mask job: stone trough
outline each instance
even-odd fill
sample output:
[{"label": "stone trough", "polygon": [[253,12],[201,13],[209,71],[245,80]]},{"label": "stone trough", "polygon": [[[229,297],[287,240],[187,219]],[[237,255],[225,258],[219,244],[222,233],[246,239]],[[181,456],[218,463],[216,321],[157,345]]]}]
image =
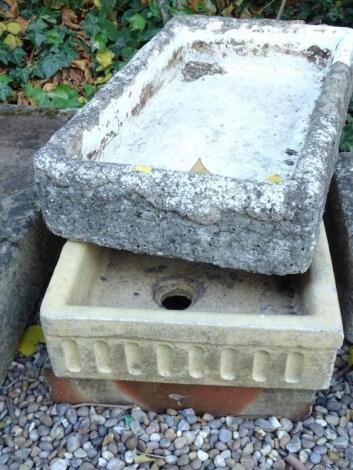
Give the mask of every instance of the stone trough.
[{"label": "stone trough", "polygon": [[224,269],[209,265],[134,254],[77,242],[68,242],[64,248],[41,307],[41,318],[53,369],[57,376],[78,379],[99,379],[197,385],[209,385],[290,390],[314,390],[328,388],[336,352],[342,341],[342,327],[332,268],[325,234],[322,232],[311,268],[306,274],[279,278]]},{"label": "stone trough", "polygon": [[350,29],[282,22],[198,17],[176,17],[130,61],[68,124],[58,131],[36,157],[36,176],[45,220],[52,231],[67,238],[93,242],[100,245],[140,253],[169,256],[255,272],[281,275],[305,272],[311,263],[327,192],[334,167],[340,135],[351,93],[351,74],[353,35]]},{"label": "stone trough", "polygon": [[326,209],[325,220],[333,263],[343,321],[345,337],[350,343],[353,343],[353,153],[340,153],[336,166],[336,171],[331,186]]}]

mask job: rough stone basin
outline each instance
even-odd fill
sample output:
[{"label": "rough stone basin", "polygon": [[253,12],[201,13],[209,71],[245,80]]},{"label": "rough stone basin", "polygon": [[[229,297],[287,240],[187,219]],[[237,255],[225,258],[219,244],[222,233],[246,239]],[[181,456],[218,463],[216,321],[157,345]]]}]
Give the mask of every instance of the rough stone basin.
[{"label": "rough stone basin", "polygon": [[44,215],[48,225],[56,233],[69,238],[135,252],[174,257],[267,274],[292,274],[306,271],[311,263],[329,183],[332,175],[342,126],[351,92],[351,72],[353,33],[349,29],[281,22],[198,17],[177,17],[170,21],[159,35],[138,52],[131,62],[121,71],[36,155],[36,174]]},{"label": "rough stone basin", "polygon": [[226,385],[251,387],[314,390],[328,387],[337,349],[342,343],[343,334],[333,274],[326,238],[323,231],[310,270],[302,276],[273,277],[166,258],[138,255],[77,242],[66,243],[41,307],[41,318],[54,371],[57,376],[63,377],[126,380],[154,382]]}]

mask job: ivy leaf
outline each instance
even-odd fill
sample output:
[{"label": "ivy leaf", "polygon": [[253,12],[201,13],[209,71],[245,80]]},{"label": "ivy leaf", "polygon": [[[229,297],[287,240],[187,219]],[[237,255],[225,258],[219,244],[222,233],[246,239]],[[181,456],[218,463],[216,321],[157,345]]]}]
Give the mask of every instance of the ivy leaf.
[{"label": "ivy leaf", "polygon": [[10,57],[10,52],[8,48],[1,41],[0,44],[0,64],[8,65]]},{"label": "ivy leaf", "polygon": [[136,53],[136,49],[129,47],[124,47],[121,51],[121,55],[125,61],[127,61],[131,59],[134,55]]},{"label": "ivy leaf", "polygon": [[90,99],[94,94],[96,90],[96,86],[95,86],[91,84],[86,84],[83,86],[83,90],[85,95],[87,99]]},{"label": "ivy leaf", "polygon": [[85,21],[84,19],[80,24],[80,26],[85,33],[92,38],[94,38],[100,31],[99,18],[92,12],[91,12],[86,15]]},{"label": "ivy leaf", "polygon": [[45,31],[48,29],[48,25],[40,18],[37,19],[31,22],[27,28],[25,38],[32,42],[32,43],[35,47],[39,48],[41,45],[46,39]]},{"label": "ivy leaf", "polygon": [[12,51],[18,47],[20,47],[23,45],[22,41],[18,37],[13,34],[9,33],[5,38],[3,41],[6,46]]},{"label": "ivy leaf", "polygon": [[46,41],[44,42],[57,46],[63,44],[65,35],[65,31],[59,28],[54,28],[45,32]]},{"label": "ivy leaf", "polygon": [[24,89],[24,93],[30,100],[32,105],[35,105],[44,107],[48,107],[50,103],[49,99],[45,91],[38,87],[35,87],[28,83],[25,87]]},{"label": "ivy leaf", "polygon": [[107,68],[112,64],[114,57],[114,53],[108,49],[98,51],[96,57],[97,62],[101,65],[99,66],[97,70],[103,70]]},{"label": "ivy leaf", "polygon": [[17,82],[20,84],[24,84],[28,82],[29,78],[29,71],[27,68],[23,68],[17,67],[18,68],[11,69],[9,72],[9,76],[12,80],[13,81]]},{"label": "ivy leaf", "polygon": [[11,22],[6,25],[6,27],[8,32],[14,35],[18,35],[21,31],[21,26],[19,23],[15,22]]},{"label": "ivy leaf", "polygon": [[79,99],[79,95],[77,91],[67,85],[59,85],[53,91],[48,92],[48,96],[51,100],[54,107],[63,108],[78,108],[81,104]]},{"label": "ivy leaf", "polygon": [[72,60],[74,60],[77,56],[77,52],[68,44],[66,48],[65,46],[59,53],[54,50],[44,54],[41,58],[39,66],[38,65],[39,71],[42,71],[45,78],[49,78],[55,75],[61,68],[69,66]]},{"label": "ivy leaf", "polygon": [[128,23],[129,21],[131,31],[141,31],[145,28],[146,24],[146,20],[141,14],[137,13],[128,18]]},{"label": "ivy leaf", "polygon": [[17,66],[21,66],[23,62],[23,60],[26,55],[25,51],[22,48],[18,47],[11,52],[11,53],[9,57],[9,61]]},{"label": "ivy leaf", "polygon": [[0,22],[0,38],[2,35],[7,29],[6,25],[4,23]]},{"label": "ivy leaf", "polygon": [[1,75],[0,76],[0,101],[6,101],[13,93],[13,92],[10,86],[8,85],[10,81],[10,78],[5,74]]}]

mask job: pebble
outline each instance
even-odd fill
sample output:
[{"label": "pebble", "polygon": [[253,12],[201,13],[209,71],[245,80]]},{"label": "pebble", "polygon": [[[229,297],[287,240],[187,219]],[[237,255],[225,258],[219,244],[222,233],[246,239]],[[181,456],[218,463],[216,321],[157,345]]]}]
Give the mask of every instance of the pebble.
[{"label": "pebble", "polygon": [[294,426],[291,420],[287,418],[281,418],[280,420],[281,428],[290,433]]},{"label": "pebble", "polygon": [[73,452],[79,448],[81,444],[81,439],[80,435],[76,434],[68,436],[66,444],[67,451],[72,453]]},{"label": "pebble", "polygon": [[[328,468],[347,468],[347,462],[353,461],[353,374],[346,374],[334,380],[331,389],[319,393],[312,414],[304,420],[295,422],[285,417],[279,419],[272,417],[253,420],[230,416],[219,418],[207,413],[200,417],[190,408],[178,411],[170,409],[164,414],[144,411],[138,408],[127,410],[116,407],[82,405],[77,408],[63,403],[53,404],[50,399],[44,377],[34,364],[34,359],[20,356],[12,365],[9,376],[0,392],[0,420],[2,427],[0,434],[0,470],[26,470],[46,468],[54,470],[92,470],[96,469],[117,470],[132,470],[136,468],[156,470],[163,466],[166,470],[217,470],[230,469],[237,470],[266,469],[285,470],[286,464],[285,460],[289,454],[308,469],[321,470]],[[145,453],[156,457],[155,461],[135,464],[135,456]],[[43,357],[42,365],[46,362],[44,346],[38,348]],[[12,414],[8,416],[7,401],[11,402]]]},{"label": "pebble", "polygon": [[294,453],[298,452],[301,448],[301,442],[299,436],[295,435],[293,438],[292,437],[288,443],[287,442],[286,448],[289,452]]},{"label": "pebble", "polygon": [[310,462],[314,464],[319,464],[321,461],[321,455],[318,453],[313,451],[313,452],[310,453],[309,458]]},{"label": "pebble", "polygon": [[66,470],[68,466],[68,464],[66,460],[62,459],[57,459],[52,462],[50,466],[50,470]]},{"label": "pebble", "polygon": [[207,453],[200,449],[199,449],[197,454],[199,459],[200,459],[202,463],[203,462],[207,460],[208,460],[209,456]]},{"label": "pebble", "polygon": [[186,440],[183,436],[181,437],[179,437],[175,439],[174,444],[174,445],[176,449],[180,449],[185,446],[187,441]]},{"label": "pebble", "polygon": [[107,464],[106,468],[108,469],[106,470],[122,470],[125,466],[125,462],[117,458],[112,458]]},{"label": "pebble", "polygon": [[232,432],[229,430],[225,428],[222,428],[219,433],[218,437],[219,441],[226,444],[230,442],[232,438]]},{"label": "pebble", "polygon": [[316,422],[315,422],[308,425],[308,428],[313,431],[316,436],[321,437],[323,436],[324,432],[324,427],[320,424]]},{"label": "pebble", "polygon": [[73,408],[68,408],[66,414],[66,418],[70,424],[74,425],[77,421],[78,417],[76,410]]}]

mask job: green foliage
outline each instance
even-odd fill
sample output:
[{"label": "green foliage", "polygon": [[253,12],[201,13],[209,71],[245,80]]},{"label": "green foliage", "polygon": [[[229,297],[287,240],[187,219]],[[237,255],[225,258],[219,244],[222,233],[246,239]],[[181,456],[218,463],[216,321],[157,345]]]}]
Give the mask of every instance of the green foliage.
[{"label": "green foliage", "polygon": [[[159,7],[153,2],[143,4],[138,0],[94,0],[83,2],[79,0],[12,0],[0,3],[0,73],[8,78],[1,83],[0,102],[17,102],[41,106],[70,107],[79,106],[92,97],[97,87],[104,83],[132,57],[140,47],[154,36],[162,26],[162,19]],[[14,4],[20,13],[14,17],[10,10],[10,4]],[[70,88],[74,93],[69,93]]]},{"label": "green foliage", "polygon": [[[27,104],[56,107],[79,107],[91,98],[97,89],[130,60],[139,48],[153,37],[162,28],[162,14],[155,0],[47,0],[0,0],[0,102]],[[165,8],[170,15],[189,14],[222,15],[242,18],[257,17],[275,18],[282,0],[165,0]],[[353,0],[287,0],[282,16],[284,20],[300,19],[313,24],[325,23],[340,26],[353,27]],[[341,149],[353,152],[353,102],[343,131]]]},{"label": "green foliage", "polygon": [[25,95],[32,100],[38,105],[44,107],[65,108],[63,109],[72,108],[76,108],[81,106],[81,102],[79,94],[76,90],[66,85],[58,85],[54,90],[47,92],[39,87],[34,87],[30,84],[26,84],[24,91]]},{"label": "green foliage", "polygon": [[347,117],[346,124],[343,130],[342,134],[341,143],[340,147],[341,151],[349,152],[353,152],[353,100],[352,98],[351,102],[348,116]]},{"label": "green foliage", "polygon": [[7,75],[3,74],[5,75],[0,75],[0,101],[5,101],[11,96],[13,92],[10,86],[8,85],[10,81],[10,79]]}]

